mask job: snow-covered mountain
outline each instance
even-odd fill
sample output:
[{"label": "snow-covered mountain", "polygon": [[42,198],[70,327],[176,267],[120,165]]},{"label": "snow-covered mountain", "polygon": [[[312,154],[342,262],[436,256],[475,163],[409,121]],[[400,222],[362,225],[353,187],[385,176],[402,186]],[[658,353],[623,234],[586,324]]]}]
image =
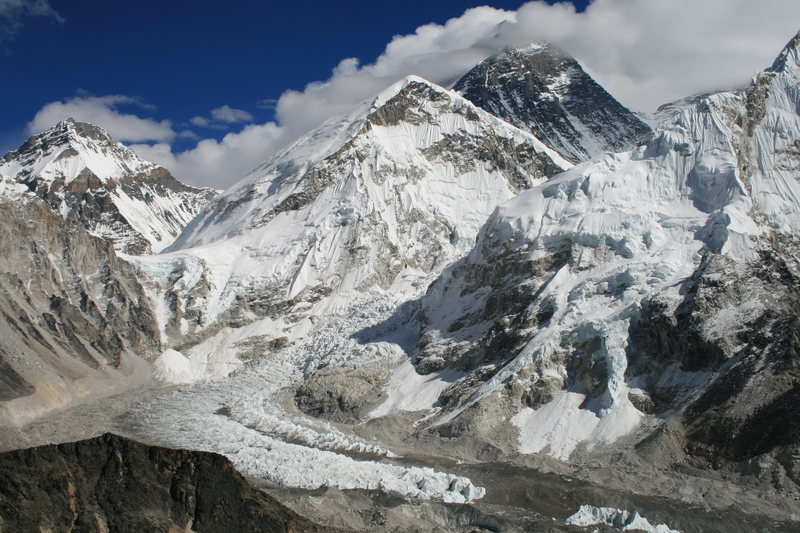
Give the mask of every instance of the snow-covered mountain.
[{"label": "snow-covered mountain", "polygon": [[344,114],[330,120],[283,151],[207,206],[163,256],[138,259],[143,270],[170,282],[160,287],[166,335],[176,338],[212,325],[237,327],[262,319],[277,321],[268,328],[275,333],[309,315],[312,304],[330,310],[350,303],[353,293],[387,289],[408,279],[417,280],[462,255],[472,246],[478,230],[497,204],[571,166],[533,137],[476,107],[464,98],[421,79],[411,76]]},{"label": "snow-covered mountain", "polygon": [[[751,474],[789,498],[800,497],[800,430],[796,422],[800,391],[800,34],[746,90],[694,96],[660,108],[653,132],[594,82],[572,58],[546,44],[505,52],[478,65],[450,91],[412,76],[319,126],[221,194],[183,187],[162,168],[146,163],[93,126],[67,120],[3,158],[0,174],[0,426],[23,422],[57,406],[157,379],[187,386],[145,398],[116,421],[145,440],[223,453],[247,474],[280,485],[318,489],[341,509],[351,489],[390,492],[416,501],[468,502],[489,494],[464,475],[496,491],[531,473],[520,470],[507,479],[490,468],[544,465],[556,472],[591,476],[617,488],[673,497],[674,485],[708,468],[735,465],[711,482],[684,486],[695,502],[739,473]],[[634,513],[588,503],[567,520],[570,525],[622,523],[658,528]],[[403,462],[396,453],[416,454],[450,473]],[[648,471],[669,479],[648,485]],[[467,460],[449,465],[441,456]]]},{"label": "snow-covered mountain", "polygon": [[10,152],[0,159],[0,174],[24,184],[63,217],[76,219],[93,234],[113,242],[117,250],[130,254],[145,254],[158,252],[171,243],[189,221],[215,194],[213,190],[189,187],[179,182],[163,167],[142,160],[132,151],[110,137],[107,132],[96,126],[67,119],[49,130],[28,139],[18,150]]},{"label": "snow-covered mountain", "polygon": [[622,152],[633,148],[646,141],[651,133],[651,129],[591,78],[575,59],[551,44],[540,42],[523,49],[509,49],[478,64],[455,84],[454,89],[478,106],[516,126],[531,133],[570,162],[577,163],[606,152]]},{"label": "snow-covered mountain", "polygon": [[800,310],[800,151],[800,35],[793,39],[770,68],[757,75],[745,91],[703,95],[663,107],[653,140],[628,153],[601,156],[517,196],[494,211],[469,255],[445,271],[422,299],[415,368],[422,374],[460,371],[462,377],[438,396],[442,410],[430,423],[445,435],[513,439],[510,450],[545,453],[564,460],[629,443],[652,463],[750,461],[751,471],[790,491],[799,465],[795,451],[800,439],[793,411],[800,400],[800,346],[797,321]]}]

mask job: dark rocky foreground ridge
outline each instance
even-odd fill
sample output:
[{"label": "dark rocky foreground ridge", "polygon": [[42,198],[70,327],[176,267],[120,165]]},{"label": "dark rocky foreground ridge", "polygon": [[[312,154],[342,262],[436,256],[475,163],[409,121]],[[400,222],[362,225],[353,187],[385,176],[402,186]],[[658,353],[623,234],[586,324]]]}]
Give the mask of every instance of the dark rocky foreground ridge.
[{"label": "dark rocky foreground ridge", "polygon": [[316,533],[343,531],[317,525],[292,511],[267,494],[250,486],[243,476],[236,471],[229,460],[215,453],[171,449],[146,445],[108,433],[101,436],[73,443],[43,446],[0,454],[0,532],[72,531],[77,532],[145,532],[168,531],[229,532],[234,531]]}]

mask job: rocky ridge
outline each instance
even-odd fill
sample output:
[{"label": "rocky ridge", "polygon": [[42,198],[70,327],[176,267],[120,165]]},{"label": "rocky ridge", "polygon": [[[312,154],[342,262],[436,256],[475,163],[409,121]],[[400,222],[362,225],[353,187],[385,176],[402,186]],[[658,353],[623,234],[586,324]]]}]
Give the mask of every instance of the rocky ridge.
[{"label": "rocky ridge", "polygon": [[11,531],[79,531],[94,532],[117,531],[186,531],[207,532],[242,531],[323,533],[343,530],[319,526],[305,519],[265,493],[251,487],[224,457],[213,453],[170,449],[145,445],[111,434],[106,434],[95,438],[67,444],[51,445],[0,454],[0,529]]}]

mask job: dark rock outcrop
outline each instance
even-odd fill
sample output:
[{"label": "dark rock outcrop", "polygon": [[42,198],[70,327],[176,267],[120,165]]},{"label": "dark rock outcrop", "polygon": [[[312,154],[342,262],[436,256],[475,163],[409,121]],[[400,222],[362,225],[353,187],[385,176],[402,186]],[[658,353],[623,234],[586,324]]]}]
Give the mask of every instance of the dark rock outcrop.
[{"label": "dark rock outcrop", "polygon": [[0,530],[19,533],[44,531],[117,532],[195,531],[200,532],[324,532],[333,530],[317,525],[295,513],[267,494],[252,487],[234,468],[229,460],[218,454],[149,446],[108,433],[99,437],[73,443],[44,446],[0,454]]}]

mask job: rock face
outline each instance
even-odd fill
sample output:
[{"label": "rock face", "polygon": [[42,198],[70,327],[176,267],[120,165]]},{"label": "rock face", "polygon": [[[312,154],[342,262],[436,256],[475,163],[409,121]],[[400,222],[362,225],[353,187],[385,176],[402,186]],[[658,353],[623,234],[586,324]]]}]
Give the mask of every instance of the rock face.
[{"label": "rock face", "polygon": [[650,128],[617,101],[588,75],[574,59],[549,43],[539,43],[523,49],[509,49],[480,63],[457,82],[454,89],[476,105],[518,127],[531,133],[570,162],[577,163],[606,152],[623,152],[635,147],[647,140],[652,133]]},{"label": "rock face", "polygon": [[5,401],[0,409],[0,421],[19,422],[53,408],[62,408],[72,400],[136,384],[148,379],[149,371],[143,359],[154,357],[160,350],[160,332],[149,302],[131,264],[118,258],[110,243],[88,234],[74,219],[63,220],[20,184],[4,180],[5,187],[0,187],[0,339],[0,398]]},{"label": "rock face", "polygon": [[317,372],[296,390],[295,401],[299,409],[312,416],[324,418],[338,422],[353,422],[365,417],[372,408],[381,401],[380,388],[388,377],[390,371],[383,369],[350,369],[346,370],[326,371]]},{"label": "rock face", "polygon": [[459,96],[419,78],[410,77],[339,117],[332,119],[272,159],[239,184],[213,201],[188,227],[164,255],[137,259],[141,270],[163,278],[168,271],[169,283],[161,286],[160,298],[172,313],[164,329],[171,335],[185,335],[213,325],[239,327],[265,318],[291,325],[310,315],[310,306],[347,303],[353,294],[370,290],[387,290],[407,275],[416,279],[438,269],[470,248],[479,228],[498,203],[564,169],[570,165],[530,135],[486,113]]},{"label": "rock face", "polygon": [[92,234],[111,241],[117,250],[129,254],[143,254],[156,253],[171,243],[189,221],[215,194],[213,190],[189,187],[179,182],[164,168],[142,160],[132,151],[110,137],[107,132],[97,126],[68,119],[49,130],[28,139],[18,150],[10,152],[0,159],[0,173],[25,185],[48,204],[54,212],[78,221]]},{"label": "rock face", "polygon": [[104,532],[109,531],[185,531],[208,532],[239,531],[280,532],[325,532],[334,530],[315,525],[284,506],[268,495],[251,487],[227,459],[218,454],[147,446],[109,433],[99,437],[74,443],[45,446],[0,454],[0,529],[17,532],[60,531]]},{"label": "rock face", "polygon": [[508,417],[519,433],[518,451],[544,453],[567,460],[576,452],[589,453],[635,433],[639,453],[668,446],[673,459],[703,465],[732,463],[791,494],[797,494],[800,431],[791,412],[799,405],[800,376],[798,352],[800,189],[796,146],[800,143],[800,51],[795,37],[770,68],[757,76],[744,92],[706,95],[664,107],[653,141],[625,154],[608,155],[577,167],[504,203],[491,217],[468,256],[450,268],[429,288],[418,315],[421,331],[416,350],[416,368],[424,374],[452,366],[468,373],[439,396],[444,411],[432,424],[446,435],[461,435]]}]

